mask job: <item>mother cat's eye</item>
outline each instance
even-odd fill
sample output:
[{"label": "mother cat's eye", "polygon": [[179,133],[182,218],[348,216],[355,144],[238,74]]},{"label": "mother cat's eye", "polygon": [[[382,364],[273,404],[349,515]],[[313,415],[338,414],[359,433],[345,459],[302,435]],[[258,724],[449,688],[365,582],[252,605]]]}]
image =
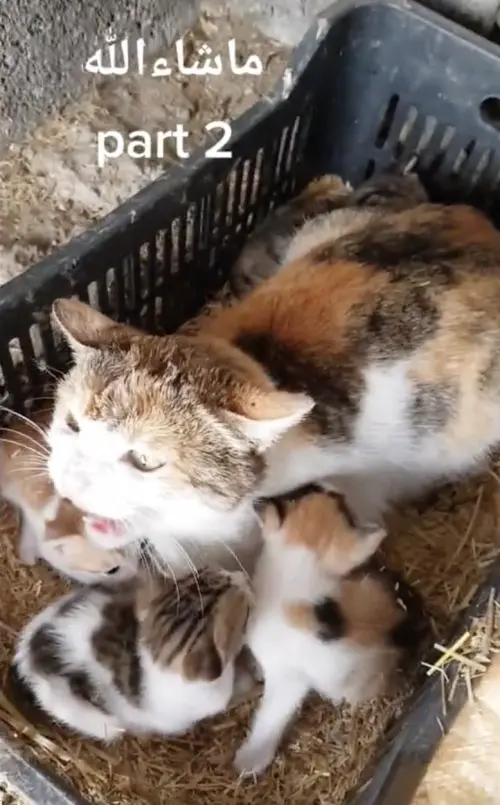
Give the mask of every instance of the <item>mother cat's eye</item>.
[{"label": "mother cat's eye", "polygon": [[146,455],[132,450],[126,456],[127,461],[135,468],[143,472],[147,472],[155,470],[163,466],[165,462],[159,461]]},{"label": "mother cat's eye", "polygon": [[66,419],[66,424],[69,429],[76,433],[80,432],[80,428],[76,420],[72,414],[68,412]]}]

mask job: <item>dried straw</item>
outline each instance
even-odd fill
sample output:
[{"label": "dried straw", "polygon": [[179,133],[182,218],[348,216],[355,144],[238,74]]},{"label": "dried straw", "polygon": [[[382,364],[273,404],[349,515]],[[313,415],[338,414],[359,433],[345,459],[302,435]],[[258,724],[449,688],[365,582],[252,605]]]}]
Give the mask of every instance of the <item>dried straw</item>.
[{"label": "dried straw", "polygon": [[[469,629],[450,647],[437,646],[443,653],[431,670],[441,670],[443,715],[455,698],[459,685],[465,686],[468,701],[442,741],[413,799],[413,805],[481,805],[492,803],[491,790],[497,791],[497,763],[500,739],[500,601],[495,597],[496,593],[492,588],[485,612],[474,620]],[[453,662],[456,673],[448,675],[444,667],[449,661]]]},{"label": "dried straw", "polygon": [[[251,805],[263,801],[275,805],[291,801],[299,805],[326,802],[341,803],[346,792],[356,783],[390,723],[402,711],[409,690],[395,697],[369,704],[352,713],[347,707],[334,709],[319,701],[310,701],[294,728],[289,742],[267,775],[258,781],[239,781],[231,769],[231,759],[246,730],[252,705],[246,704],[176,740],[126,738],[114,746],[103,746],[79,739],[54,728],[31,726],[6,697],[0,697],[0,720],[28,746],[41,763],[65,776],[82,794],[97,804],[162,803],[173,805],[218,805],[235,801]],[[439,641],[443,644],[451,624],[470,600],[500,548],[498,531],[500,488],[495,469],[477,479],[441,491],[433,501],[400,509],[391,516],[392,533],[386,550],[388,564],[400,570],[419,588],[433,617]],[[0,517],[3,533],[2,551],[0,668],[5,682],[15,634],[28,618],[65,588],[43,565],[32,568],[21,565],[15,553],[15,525],[6,508]],[[483,666],[485,657],[498,648],[496,627],[491,618],[498,604],[492,602],[479,633],[471,629],[471,639],[459,651]],[[478,668],[467,668],[473,677]]]}]

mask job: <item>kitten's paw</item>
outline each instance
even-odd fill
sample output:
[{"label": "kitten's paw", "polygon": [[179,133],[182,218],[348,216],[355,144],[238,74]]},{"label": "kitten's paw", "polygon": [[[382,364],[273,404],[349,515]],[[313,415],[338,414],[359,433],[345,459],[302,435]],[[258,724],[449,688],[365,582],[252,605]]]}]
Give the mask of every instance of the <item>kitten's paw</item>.
[{"label": "kitten's paw", "polygon": [[262,773],[271,763],[275,753],[267,746],[256,746],[249,742],[243,744],[238,751],[234,760],[234,766],[237,772],[243,776],[253,776]]}]

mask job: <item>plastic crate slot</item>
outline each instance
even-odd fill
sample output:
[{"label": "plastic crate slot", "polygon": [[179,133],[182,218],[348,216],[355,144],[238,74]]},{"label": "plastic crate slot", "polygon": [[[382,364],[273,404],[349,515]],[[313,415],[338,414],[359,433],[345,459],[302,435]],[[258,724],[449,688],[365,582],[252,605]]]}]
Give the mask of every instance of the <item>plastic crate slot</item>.
[{"label": "plastic crate slot", "polygon": [[123,259],[115,271],[114,277],[115,287],[115,295],[114,297],[116,306],[117,316],[120,321],[126,319],[126,296],[125,283],[126,263]]},{"label": "plastic crate slot", "polygon": [[195,261],[196,245],[195,247],[196,235],[197,213],[196,205],[192,204],[188,208],[186,212],[185,223],[186,228],[185,231],[185,256],[186,264],[191,264]]},{"label": "plastic crate slot", "polygon": [[184,215],[179,218],[177,222],[177,256],[179,273],[184,273],[186,268],[187,224],[186,216]]},{"label": "plastic crate slot", "polygon": [[447,152],[451,145],[456,131],[453,126],[444,126],[438,124],[430,139],[429,145],[425,155],[425,162],[421,160],[422,167],[425,166],[431,176],[441,170],[443,166]]},{"label": "plastic crate slot", "polygon": [[31,385],[35,387],[39,386],[41,379],[38,362],[34,351],[32,342],[28,330],[23,333],[21,333],[19,339],[17,339],[23,358],[23,375],[28,386]]},{"label": "plastic crate slot", "polygon": [[246,229],[249,207],[249,200],[252,194],[254,165],[254,161],[248,159],[244,161],[242,168],[242,179],[238,207],[239,218],[243,220]]},{"label": "plastic crate slot", "polygon": [[265,217],[273,206],[272,192],[273,188],[273,180],[279,156],[279,152],[281,139],[276,137],[269,147],[263,149],[263,162],[257,191],[256,208],[256,221]]},{"label": "plastic crate slot", "polygon": [[154,303],[153,308],[154,312],[154,316],[155,332],[161,329],[162,320],[163,316],[163,297],[157,295],[154,299]]},{"label": "plastic crate slot", "polygon": [[[419,165],[421,169],[430,174],[432,174],[433,166],[436,161],[437,156],[442,153],[445,141],[446,127],[437,120],[435,125],[431,131],[429,126],[430,135],[427,138],[426,144],[419,157]],[[453,132],[451,128],[451,137]]]},{"label": "plastic crate slot", "polygon": [[147,296],[152,297],[156,288],[157,282],[157,278],[159,273],[158,268],[158,251],[156,235],[154,235],[148,242],[146,248],[147,252],[146,271],[146,280]]},{"label": "plastic crate slot", "polygon": [[163,229],[160,234],[162,235],[161,242],[162,279],[163,292],[165,292],[165,286],[167,285],[168,279],[172,273],[172,234],[170,229]]},{"label": "plastic crate slot", "polygon": [[279,149],[277,154],[276,163],[274,167],[273,184],[273,188],[279,188],[280,182],[284,175],[286,162],[285,159],[288,147],[289,138],[291,134],[291,126],[285,126],[282,132],[280,139]]},{"label": "plastic crate slot", "polygon": [[226,222],[226,230],[231,229],[231,235],[240,230],[238,226],[241,220],[241,199],[243,187],[243,182],[244,162],[239,162],[232,173],[229,189],[228,206],[227,205],[225,224]]},{"label": "plastic crate slot", "polygon": [[157,248],[156,237],[152,237],[146,245],[147,259],[144,268],[143,274],[145,278],[144,287],[144,294],[147,301],[147,309],[146,324],[148,328],[153,328],[155,324],[155,299],[157,279]]},{"label": "plastic crate slot", "polygon": [[[197,218],[195,251],[196,256],[194,260],[198,260],[199,252],[205,252],[208,247],[208,231],[207,224],[209,200],[209,196],[203,196],[198,205]],[[200,270],[204,268],[204,264],[199,266]]]},{"label": "plastic crate slot", "polygon": [[376,164],[374,159],[369,159],[367,163],[364,174],[364,179],[367,180],[371,178],[375,171]]},{"label": "plastic crate slot", "polygon": [[475,140],[470,140],[465,146],[460,149],[452,166],[451,165],[450,176],[453,179],[458,179],[459,175],[466,167],[474,150],[476,144]]},{"label": "plastic crate slot", "polygon": [[264,148],[261,148],[257,151],[254,162],[253,180],[249,188],[250,192],[248,202],[248,206],[253,208],[257,203],[259,195],[259,188],[261,184],[263,168],[265,156],[265,152]]},{"label": "plastic crate slot", "polygon": [[[8,390],[4,373],[1,362],[1,356],[0,359],[0,408],[8,407],[10,402],[10,395]],[[6,413],[2,410],[0,412],[0,421],[5,420],[6,418]]]},{"label": "plastic crate slot", "polygon": [[385,144],[392,127],[393,122],[399,102],[400,98],[398,94],[393,94],[390,98],[383,115],[375,140],[375,144],[377,148],[382,148]]},{"label": "plastic crate slot", "polygon": [[423,123],[421,135],[418,142],[415,147],[415,151],[421,154],[426,150],[430,143],[434,132],[437,128],[438,122],[436,118],[432,116],[419,116]]},{"label": "plastic crate slot", "polygon": [[297,116],[292,124],[284,158],[284,178],[281,184],[281,193],[286,196],[291,195],[294,181],[297,177],[299,159],[298,155],[299,133],[301,122],[301,116]]},{"label": "plastic crate slot", "polygon": [[105,280],[102,284],[101,297],[106,300],[105,303],[107,306],[109,313],[113,313],[115,316],[119,316],[120,312],[118,302],[118,295],[116,275],[117,274],[116,270],[113,266],[106,271]]},{"label": "plastic crate slot", "polygon": [[98,282],[94,281],[87,286],[88,300],[89,304],[95,309],[99,309],[100,305],[99,304],[99,295],[97,283]]},{"label": "plastic crate slot", "polygon": [[33,354],[36,361],[46,361],[47,358],[45,346],[40,327],[38,324],[32,324],[29,329],[29,336],[32,346]]},{"label": "plastic crate slot", "polygon": [[[456,165],[460,166],[463,162],[464,157],[463,152],[468,144],[463,142],[457,134],[456,129],[452,127],[447,127],[441,148],[439,165],[436,169],[436,173],[440,173],[440,178],[443,183],[442,187],[446,187],[448,182],[453,181],[455,176],[454,169]],[[449,131],[451,128],[451,135]]]},{"label": "plastic crate slot", "polygon": [[0,351],[0,362],[3,368],[3,372],[8,393],[9,407],[24,409],[26,397],[26,383],[23,383],[22,376],[26,376],[24,365],[24,358],[19,341],[16,337],[10,341],[6,347],[2,347]]},{"label": "plastic crate slot", "polygon": [[495,131],[500,132],[500,98],[495,96],[491,96],[484,99],[481,103],[479,108],[480,116],[484,123],[493,128]]},{"label": "plastic crate slot", "polygon": [[97,280],[98,307],[100,311],[107,315],[111,315],[113,311],[113,307],[110,301],[109,296],[108,287],[107,276],[105,273],[101,280]]},{"label": "plastic crate slot", "polygon": [[175,219],[171,224],[170,235],[170,275],[176,275],[179,271],[179,220]]},{"label": "plastic crate slot", "polygon": [[303,183],[303,175],[302,165],[304,161],[304,156],[312,119],[312,113],[310,107],[308,111],[300,116],[292,157],[292,161],[290,173],[287,182],[287,191],[291,196],[296,194],[300,190]]},{"label": "plastic crate slot", "polygon": [[133,311],[135,307],[132,260],[130,255],[127,255],[122,262],[122,271],[124,291],[124,300],[127,319],[129,318],[129,313]]},{"label": "plastic crate slot", "polygon": [[199,268],[198,264],[200,259],[200,255],[206,250],[206,228],[205,224],[206,214],[206,198],[204,195],[196,205],[193,223],[193,261],[197,269]]},{"label": "plastic crate slot", "polygon": [[469,160],[464,173],[464,179],[469,187],[473,189],[479,184],[482,177],[489,172],[489,168],[493,161],[493,153],[491,149],[483,149],[476,147],[473,154]]},{"label": "plastic crate slot", "polygon": [[254,227],[257,214],[257,204],[259,184],[261,180],[261,175],[264,156],[264,152],[262,148],[258,150],[254,159],[250,161],[246,187],[245,200],[244,206],[245,210],[245,217],[244,224],[246,232],[249,233]]},{"label": "plastic crate slot", "polygon": [[140,314],[142,298],[142,272],[141,247],[136,247],[133,251],[131,256],[132,264],[132,274],[131,272],[132,281],[134,304],[134,316],[139,316],[140,321]]}]

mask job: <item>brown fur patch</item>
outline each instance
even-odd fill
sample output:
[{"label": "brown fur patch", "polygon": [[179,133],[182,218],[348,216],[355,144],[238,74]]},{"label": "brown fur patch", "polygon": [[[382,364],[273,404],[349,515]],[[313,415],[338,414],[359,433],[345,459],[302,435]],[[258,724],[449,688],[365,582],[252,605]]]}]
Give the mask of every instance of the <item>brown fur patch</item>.
[{"label": "brown fur patch", "polygon": [[113,682],[121,693],[132,702],[139,703],[140,699],[142,675],[138,649],[139,628],[134,611],[134,602],[133,593],[125,593],[111,597],[109,603],[103,607],[103,622],[101,626],[94,634],[92,638],[92,646],[98,662],[108,669],[112,676]]},{"label": "brown fur patch", "polygon": [[156,661],[183,674],[186,679],[211,681],[219,677],[229,661],[233,660],[241,646],[250,605],[250,593],[236,586],[226,574],[205,569],[199,572],[197,578],[190,576],[179,579],[177,590],[173,582],[163,580],[143,584],[139,590],[136,604],[141,624],[141,636]]},{"label": "brown fur patch", "polygon": [[25,420],[17,419],[8,427],[3,429],[0,436],[0,443],[2,454],[0,472],[2,486],[15,486],[27,505],[36,510],[43,507],[54,493],[54,489],[46,469],[46,464],[48,448],[47,443],[39,428],[45,433],[51,423],[52,409],[44,409],[33,414],[31,420],[33,424]]},{"label": "brown fur patch", "polygon": [[[381,292],[387,281],[382,277],[371,277],[371,272],[358,264],[340,260],[334,269],[331,265],[306,258],[288,266],[237,306],[220,312],[206,327],[209,332],[229,339],[263,366],[279,387],[292,391],[309,393],[317,403],[309,417],[321,432],[339,439],[349,439],[364,390],[364,382],[356,355],[348,352],[348,325],[353,309],[370,305],[376,288]],[[291,300],[300,300],[300,311]]]},{"label": "brown fur patch", "polygon": [[[392,636],[393,632],[406,618],[405,610],[399,606],[395,594],[391,595],[383,581],[366,572],[361,578],[344,579],[340,581],[340,592],[333,597],[314,604],[306,602],[293,602],[285,606],[285,616],[289,623],[296,628],[309,631],[322,639],[349,639],[360,645],[367,646],[384,644],[393,645]],[[335,618],[329,617],[326,613],[325,601],[330,603],[329,609],[336,612]],[[329,622],[334,624],[329,630]]]},{"label": "brown fur patch", "polygon": [[78,509],[67,499],[61,499],[58,506],[57,512],[52,520],[47,521],[46,532],[47,539],[56,539],[77,534],[82,534],[83,530],[83,513]]},{"label": "brown fur patch", "polygon": [[375,526],[367,528],[357,528],[343,497],[334,493],[312,491],[296,498],[292,495],[270,503],[262,513],[264,538],[269,538],[279,527],[287,546],[301,546],[307,548],[316,554],[324,570],[338,576],[344,576],[368,560],[376,551],[385,534],[383,530]]}]

